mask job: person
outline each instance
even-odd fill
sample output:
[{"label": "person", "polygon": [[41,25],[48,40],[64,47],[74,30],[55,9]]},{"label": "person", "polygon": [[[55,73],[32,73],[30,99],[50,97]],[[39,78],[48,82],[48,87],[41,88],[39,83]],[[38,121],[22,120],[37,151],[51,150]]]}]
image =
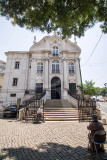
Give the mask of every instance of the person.
[{"label": "person", "polygon": [[43,106],[41,105],[39,109],[38,107],[37,114],[37,121],[41,120],[39,119],[44,119],[43,116]]},{"label": "person", "polygon": [[[87,128],[90,132],[88,135],[90,147],[91,150],[93,150],[93,147],[92,140],[95,133],[96,132],[102,130],[104,130],[103,124],[102,123],[98,121],[98,118],[96,114],[92,114],[92,120],[89,125],[88,127],[87,125]],[[101,146],[102,151],[104,151],[104,146],[102,143]]]}]

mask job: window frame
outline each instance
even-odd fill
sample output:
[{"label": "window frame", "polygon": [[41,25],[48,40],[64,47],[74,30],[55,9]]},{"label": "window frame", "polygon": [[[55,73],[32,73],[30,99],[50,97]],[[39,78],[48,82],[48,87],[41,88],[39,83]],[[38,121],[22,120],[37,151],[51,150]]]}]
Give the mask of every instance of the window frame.
[{"label": "window frame", "polygon": [[15,63],[15,69],[19,69],[20,63],[21,62],[17,61]]},{"label": "window frame", "polygon": [[69,63],[68,66],[68,70],[69,74],[74,74],[75,72],[75,70],[74,63]]},{"label": "window frame", "polygon": [[53,75],[55,73],[60,73],[60,68],[59,61],[55,60],[53,61],[52,62],[52,71]]},{"label": "window frame", "polygon": [[38,62],[37,65],[37,74],[43,74],[43,68],[44,70],[43,63],[42,62]]},{"label": "window frame", "polygon": [[59,53],[59,51],[58,46],[54,46],[52,51],[52,55],[55,57],[58,57]]},{"label": "window frame", "polygon": [[18,78],[13,78],[13,81],[12,86],[17,86],[18,84]]},{"label": "window frame", "polygon": [[12,93],[11,92],[10,97],[16,97],[16,93]]},{"label": "window frame", "polygon": [[36,85],[35,89],[36,93],[42,93],[43,91],[43,83],[36,83]]}]

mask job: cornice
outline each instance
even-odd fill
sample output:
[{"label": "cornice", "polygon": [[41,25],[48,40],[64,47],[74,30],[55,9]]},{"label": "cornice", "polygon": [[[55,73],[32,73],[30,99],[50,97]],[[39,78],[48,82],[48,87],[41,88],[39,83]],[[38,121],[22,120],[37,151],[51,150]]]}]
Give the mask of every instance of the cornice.
[{"label": "cornice", "polygon": [[29,52],[27,51],[7,51],[9,52],[5,52],[5,54],[6,56],[11,55],[18,54],[16,55],[22,54],[22,55],[26,54],[29,55]]},{"label": "cornice", "polygon": [[45,50],[41,50],[31,51],[29,53],[30,55],[34,54],[45,53],[50,53],[52,51],[45,49],[47,50],[43,49]]},{"label": "cornice", "polygon": [[29,59],[33,62],[38,61],[45,61],[49,59],[50,58],[41,58],[37,57],[39,58],[33,58]]},{"label": "cornice", "polygon": [[79,52],[76,48],[72,48],[72,50],[63,50],[61,51],[62,55],[64,53],[70,54],[68,53],[74,54],[72,53],[76,54],[74,53],[80,54],[81,53],[81,49]]}]

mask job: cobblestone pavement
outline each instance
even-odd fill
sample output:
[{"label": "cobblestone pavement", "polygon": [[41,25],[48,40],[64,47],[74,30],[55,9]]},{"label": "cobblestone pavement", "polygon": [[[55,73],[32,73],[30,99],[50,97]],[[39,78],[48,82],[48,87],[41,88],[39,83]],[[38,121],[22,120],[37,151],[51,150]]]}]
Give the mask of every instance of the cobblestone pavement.
[{"label": "cobblestone pavement", "polygon": [[[28,123],[17,121],[14,119],[0,119],[0,160],[96,160],[96,154],[89,151],[88,151],[87,147],[88,145],[88,141],[87,136],[88,132],[86,128],[88,124],[88,122],[79,123],[77,122],[48,122],[37,124]],[[100,151],[98,160],[105,159],[106,159],[107,155],[106,153],[101,152]],[[104,126],[106,130],[107,132],[107,125]],[[105,149],[107,150],[107,145],[105,145]]]}]

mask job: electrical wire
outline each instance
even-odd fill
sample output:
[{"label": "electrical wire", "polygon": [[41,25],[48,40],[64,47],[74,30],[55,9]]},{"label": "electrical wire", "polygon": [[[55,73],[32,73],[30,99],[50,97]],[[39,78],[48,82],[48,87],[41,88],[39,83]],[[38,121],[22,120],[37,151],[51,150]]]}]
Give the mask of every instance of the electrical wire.
[{"label": "electrical wire", "polygon": [[93,50],[91,54],[86,61],[81,67],[87,63],[89,61],[93,54],[95,50],[98,45],[98,44],[100,41],[103,35],[103,33],[102,33],[98,41]]}]

